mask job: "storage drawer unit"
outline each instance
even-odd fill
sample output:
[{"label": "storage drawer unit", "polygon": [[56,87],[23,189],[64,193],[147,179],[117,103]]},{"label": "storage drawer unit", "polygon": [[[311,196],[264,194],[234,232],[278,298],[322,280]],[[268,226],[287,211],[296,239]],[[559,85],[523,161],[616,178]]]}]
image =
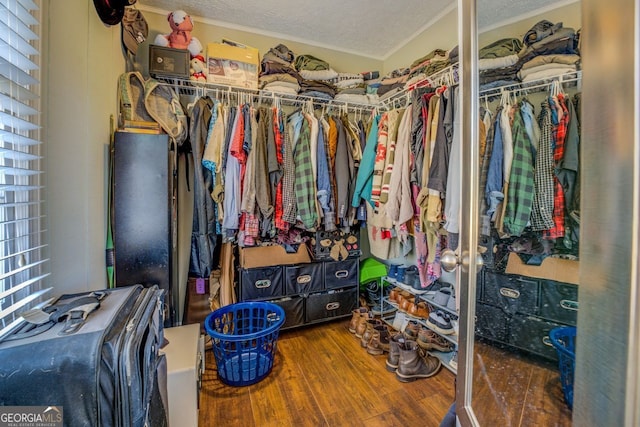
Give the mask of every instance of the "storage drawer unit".
[{"label": "storage drawer unit", "polygon": [[510,343],[514,346],[542,356],[554,360],[558,359],[557,353],[549,338],[549,331],[554,328],[562,325],[552,322],[550,322],[535,316],[529,316],[515,315],[510,321]]},{"label": "storage drawer unit", "polygon": [[308,293],[322,291],[324,287],[323,267],[323,263],[309,263],[290,266],[285,266],[285,291],[286,295],[291,295]]},{"label": "storage drawer unit", "polygon": [[486,269],[482,274],[482,286],[478,289],[476,314],[476,334],[480,337],[499,342],[556,361],[558,356],[549,339],[549,331],[557,326],[576,325],[578,305],[578,286],[544,279],[533,279],[525,276],[500,274]]},{"label": "storage drawer unit", "polygon": [[275,303],[284,309],[286,318],[282,328],[286,329],[310,323],[315,323],[336,318],[349,316],[358,305],[359,275],[359,260],[354,257],[341,261],[316,261],[310,263],[253,268],[239,268],[240,284],[237,288],[239,301],[260,300]]},{"label": "storage drawer unit", "polygon": [[284,287],[283,270],[283,266],[274,266],[270,267],[265,267],[240,270],[241,282],[241,300],[268,299],[280,297],[284,295],[283,289]]},{"label": "storage drawer unit", "polygon": [[578,289],[577,285],[559,283],[553,281],[545,280],[541,282],[541,293],[540,316],[546,319],[568,324],[575,325],[577,320],[578,300]]},{"label": "storage drawer unit", "polygon": [[525,314],[537,314],[538,308],[538,299],[539,289],[537,280],[518,276],[505,275],[487,271],[484,275],[482,297],[482,301],[493,306],[499,307],[507,313],[512,314],[518,313]]},{"label": "storage drawer unit", "polygon": [[507,343],[508,341],[508,320],[504,312],[499,308],[487,305],[481,303],[477,303],[476,308],[476,313],[475,332],[480,336],[492,340]]},{"label": "storage drawer unit", "polygon": [[281,328],[284,329],[302,325],[305,321],[305,302],[306,298],[302,296],[292,296],[268,301],[282,307],[285,312],[285,322]]},{"label": "storage drawer unit", "polygon": [[333,291],[329,291],[321,293],[311,294],[307,297],[306,316],[306,322],[310,323],[319,320],[339,317],[350,314],[356,308],[357,298],[357,288]]},{"label": "storage drawer unit", "polygon": [[335,262],[324,262],[324,289],[332,289],[341,288],[358,285],[358,266],[359,264],[357,259],[346,259],[348,260]]}]

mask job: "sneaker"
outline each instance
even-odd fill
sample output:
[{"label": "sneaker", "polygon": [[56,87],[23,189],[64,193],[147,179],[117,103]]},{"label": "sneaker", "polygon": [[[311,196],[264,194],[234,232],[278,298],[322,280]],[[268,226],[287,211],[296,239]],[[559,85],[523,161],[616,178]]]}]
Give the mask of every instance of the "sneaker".
[{"label": "sneaker", "polygon": [[452,295],[452,293],[451,288],[441,288],[441,289],[437,291],[433,299],[434,303],[435,303],[442,307],[446,307]]},{"label": "sneaker", "polygon": [[430,327],[432,327],[435,331],[445,335],[449,335],[455,332],[450,320],[447,314],[440,310],[430,313],[427,323]]}]

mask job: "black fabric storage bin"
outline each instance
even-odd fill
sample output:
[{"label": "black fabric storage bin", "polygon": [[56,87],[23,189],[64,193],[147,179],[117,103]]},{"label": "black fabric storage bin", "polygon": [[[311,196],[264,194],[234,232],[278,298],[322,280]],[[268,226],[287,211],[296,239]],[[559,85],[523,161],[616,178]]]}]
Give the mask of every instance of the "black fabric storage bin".
[{"label": "black fabric storage bin", "polygon": [[315,292],[323,290],[323,267],[322,263],[310,263],[308,264],[302,264],[287,266],[285,266],[285,289],[286,295],[291,295]]},{"label": "black fabric storage bin", "polygon": [[310,322],[349,315],[357,307],[358,290],[356,287],[351,289],[345,289],[337,291],[330,291],[322,293],[312,294],[307,297],[306,308],[306,322]]},{"label": "black fabric storage bin", "polygon": [[578,303],[578,288],[576,285],[566,284],[546,280],[541,282],[541,293],[540,316],[550,320],[561,322],[566,324],[575,325],[577,321]]},{"label": "black fabric storage bin", "polygon": [[538,282],[537,280],[515,276],[504,275],[487,271],[484,275],[483,291],[481,297],[483,302],[499,307],[507,313],[512,314],[518,313],[525,314],[537,314],[538,304]]},{"label": "black fabric storage bin", "polygon": [[557,352],[553,346],[549,338],[549,331],[554,328],[561,325],[551,322],[546,321],[537,317],[516,315],[512,319],[510,323],[510,343],[514,346],[544,357],[551,360],[558,360]]},{"label": "black fabric storage bin", "polygon": [[328,261],[324,263],[324,283],[325,289],[330,289],[341,288],[358,285],[358,275],[359,259],[349,259],[344,261],[330,262]]},{"label": "black fabric storage bin", "polygon": [[476,315],[475,330],[476,334],[484,338],[505,343],[508,343],[508,331],[507,326],[508,316],[501,310],[502,309],[479,303],[476,306]]},{"label": "black fabric storage bin", "polygon": [[305,321],[304,316],[305,298],[300,296],[294,296],[268,301],[278,305],[284,309],[285,313],[285,322],[281,328],[281,329],[302,325]]},{"label": "black fabric storage bin", "polygon": [[265,267],[240,270],[241,282],[241,300],[264,299],[283,296],[283,266],[272,266],[270,267]]}]

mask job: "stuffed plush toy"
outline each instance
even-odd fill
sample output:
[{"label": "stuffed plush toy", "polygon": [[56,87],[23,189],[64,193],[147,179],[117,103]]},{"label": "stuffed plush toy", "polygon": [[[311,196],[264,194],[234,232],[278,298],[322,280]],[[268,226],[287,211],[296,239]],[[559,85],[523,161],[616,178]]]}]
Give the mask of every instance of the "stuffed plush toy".
[{"label": "stuffed plush toy", "polygon": [[205,60],[202,55],[198,54],[193,57],[190,62],[190,80],[195,81],[207,82],[207,72]]},{"label": "stuffed plush toy", "polygon": [[178,10],[169,13],[167,18],[172,32],[166,35],[160,34],[157,35],[154,42],[156,45],[180,49],[188,49],[192,57],[201,53],[203,48],[199,40],[191,35],[193,28],[193,23],[190,16],[184,10]]}]

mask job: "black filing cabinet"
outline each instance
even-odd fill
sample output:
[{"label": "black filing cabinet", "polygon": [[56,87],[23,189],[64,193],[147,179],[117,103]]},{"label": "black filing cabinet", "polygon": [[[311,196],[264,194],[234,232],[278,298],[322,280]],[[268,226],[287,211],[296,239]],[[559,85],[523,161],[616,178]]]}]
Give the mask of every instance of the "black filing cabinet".
[{"label": "black filing cabinet", "polygon": [[146,286],[156,285],[165,291],[165,306],[169,309],[165,321],[167,327],[174,324],[178,294],[177,287],[176,244],[177,220],[176,197],[176,175],[173,170],[174,156],[167,134],[149,134],[126,132],[116,132],[114,139],[113,168],[113,224],[115,267],[115,286],[138,284]]}]

